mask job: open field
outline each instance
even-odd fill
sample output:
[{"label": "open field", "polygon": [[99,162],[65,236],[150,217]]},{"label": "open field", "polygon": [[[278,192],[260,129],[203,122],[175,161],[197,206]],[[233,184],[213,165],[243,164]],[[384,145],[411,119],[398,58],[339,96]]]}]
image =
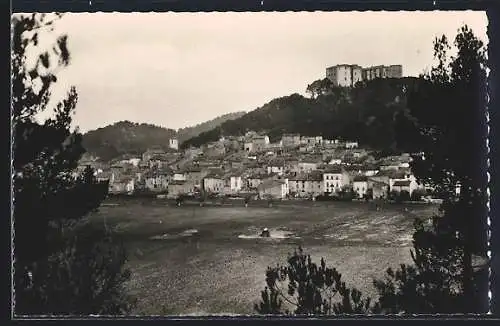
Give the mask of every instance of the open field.
[{"label": "open field", "polygon": [[[201,207],[194,205],[175,207],[161,200],[133,200],[107,201],[92,218],[96,221],[115,226],[124,239],[129,250],[129,264],[133,274],[129,289],[139,298],[136,314],[209,314],[224,313],[253,314],[253,306],[260,298],[260,291],[265,287],[265,271],[267,267],[286,260],[287,255],[300,245],[317,261],[322,257],[326,258],[327,265],[336,267],[343,275],[344,280],[370,296],[374,295],[371,279],[383,277],[386,268],[410,261],[411,236],[413,220],[417,217],[425,218],[437,211],[437,206],[425,205],[391,205],[377,211],[371,203],[314,202],[275,203],[272,207],[245,207],[239,205],[216,207]],[[272,238],[258,238],[258,233],[265,227],[269,228]]]}]

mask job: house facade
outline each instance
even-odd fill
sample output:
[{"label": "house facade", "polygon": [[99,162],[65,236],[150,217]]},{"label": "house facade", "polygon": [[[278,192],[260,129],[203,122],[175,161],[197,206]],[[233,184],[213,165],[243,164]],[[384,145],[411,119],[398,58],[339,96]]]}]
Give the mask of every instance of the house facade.
[{"label": "house facade", "polygon": [[243,187],[243,183],[242,176],[237,174],[234,174],[230,176],[230,188],[231,192],[236,193],[241,191]]},{"label": "house facade", "polygon": [[388,199],[389,187],[388,183],[383,182],[370,179],[370,186],[372,190],[373,198],[374,199]]},{"label": "house facade", "polygon": [[407,191],[411,194],[416,190],[421,188],[424,189],[424,187],[419,185],[414,175],[408,171],[399,171],[390,177],[389,181],[390,191],[394,191],[399,192],[403,190]]},{"label": "house facade", "polygon": [[135,189],[135,181],[133,178],[129,177],[124,177],[119,180],[115,180],[113,183],[109,182],[109,193],[114,194],[132,193]]},{"label": "house facade", "polygon": [[298,162],[298,168],[299,172],[302,172],[307,173],[312,171],[317,170],[319,164],[318,162],[306,161],[300,161],[302,162]]},{"label": "house facade", "polygon": [[192,183],[195,188],[201,189],[202,185],[202,181],[205,176],[209,173],[208,169],[194,168],[189,168],[184,172],[185,178],[186,181]]},{"label": "house facade", "polygon": [[256,173],[251,175],[246,178],[246,184],[249,189],[254,190],[262,183],[267,180],[275,180],[279,178],[278,174],[274,173],[267,174],[261,173]]},{"label": "house facade", "polygon": [[224,179],[222,176],[215,174],[208,174],[203,180],[203,188],[205,192],[210,193],[220,193],[224,192],[225,184]]},{"label": "house facade", "polygon": [[178,150],[179,146],[178,139],[176,138],[173,138],[169,139],[169,148],[176,150]]},{"label": "house facade", "polygon": [[287,197],[288,193],[287,185],[284,180],[266,180],[258,186],[257,190],[260,198],[264,198],[283,199]]},{"label": "house facade", "polygon": [[369,186],[368,177],[364,176],[357,176],[353,178],[353,190],[358,198],[365,198],[365,197],[368,193]]},{"label": "house facade", "polygon": [[411,195],[414,190],[411,186],[411,181],[409,180],[395,180],[392,186],[392,190],[390,191],[394,191],[400,193],[403,191],[405,191],[409,193]]},{"label": "house facade", "polygon": [[267,165],[267,172],[268,174],[272,174],[274,173],[282,176],[285,170],[285,162],[277,160],[271,160]]},{"label": "house facade", "polygon": [[252,139],[253,146],[253,150],[257,152],[261,152],[265,150],[269,145],[270,143],[269,138],[267,135],[259,136],[261,135],[257,136],[254,136]]},{"label": "house facade", "polygon": [[346,142],[345,144],[345,148],[347,149],[351,149],[358,148],[358,142]]},{"label": "house facade", "polygon": [[281,142],[283,147],[292,147],[299,146],[301,142],[300,141],[301,138],[299,134],[284,134],[283,133]]},{"label": "house facade", "polygon": [[167,198],[176,198],[182,195],[185,195],[190,193],[192,188],[190,184],[185,181],[180,180],[182,181],[173,181],[169,184]]},{"label": "house facade", "polygon": [[346,87],[350,87],[354,86],[358,82],[363,81],[362,71],[362,67],[357,65],[343,64],[339,64],[341,65],[337,65],[330,67],[326,68],[326,77],[336,86]]},{"label": "house facade", "polygon": [[350,184],[350,176],[342,167],[338,166],[328,166],[323,172],[323,190],[325,194],[330,194],[338,192]]},{"label": "house facade", "polygon": [[292,196],[301,198],[321,195],[323,192],[323,181],[321,172],[316,171],[309,173],[300,173],[294,176],[289,177],[288,181],[289,187],[289,191]]},{"label": "house facade", "polygon": [[165,173],[157,173],[149,172],[144,175],[144,184],[145,188],[149,191],[156,192],[163,192],[168,190],[169,180],[169,176]]}]

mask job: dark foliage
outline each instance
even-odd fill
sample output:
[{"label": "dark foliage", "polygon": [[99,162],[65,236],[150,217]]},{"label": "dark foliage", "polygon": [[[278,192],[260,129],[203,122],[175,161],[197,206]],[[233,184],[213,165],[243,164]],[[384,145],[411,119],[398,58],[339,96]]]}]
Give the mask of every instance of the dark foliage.
[{"label": "dark foliage", "polygon": [[[240,112],[235,112],[222,115],[213,119],[196,125],[191,127],[181,128],[177,131],[178,135],[179,142],[181,143],[191,138],[195,137],[204,132],[207,132],[219,126],[225,122],[230,120],[234,120],[240,118],[247,113],[242,111]],[[222,134],[223,136],[223,129]]]},{"label": "dark foliage", "polygon": [[412,192],[410,200],[413,201],[420,201],[424,198],[423,197],[427,195],[427,192],[425,190],[419,189],[417,189]]},{"label": "dark foliage", "polygon": [[391,191],[389,194],[389,199],[393,200],[398,203],[400,203],[411,200],[411,197],[409,192],[405,190],[401,190],[403,191]]},{"label": "dark foliage", "polygon": [[[370,299],[361,298],[361,292],[354,288],[349,288],[341,280],[341,274],[334,268],[327,267],[326,262],[322,258],[319,266],[313,263],[310,256],[305,254],[300,246],[293,254],[289,256],[287,266],[277,266],[273,268],[269,267],[266,273],[266,281],[267,285],[261,293],[261,302],[254,307],[259,314],[280,314],[313,315],[348,314],[357,313],[367,313],[371,310]],[[286,290],[282,287],[284,283],[288,284]]]},{"label": "dark foliage", "polygon": [[[413,153],[422,153],[414,156],[410,166],[418,179],[434,187],[441,197],[445,198],[443,221],[441,225],[456,231],[463,245],[463,281],[464,295],[474,302],[474,285],[472,269],[472,253],[486,256],[486,219],[487,213],[486,200],[487,196],[486,191],[487,178],[486,171],[486,137],[487,133],[486,116],[486,62],[484,45],[467,26],[463,26],[456,37],[454,44],[458,51],[457,56],[449,58],[447,51],[451,48],[445,36],[436,40],[434,45],[435,57],[438,63],[427,76],[423,76],[409,93],[408,100],[408,111],[397,116],[398,146]],[[460,195],[455,193],[456,185],[460,184]]]},{"label": "dark foliage", "polygon": [[[13,90],[12,96],[14,139],[13,145],[14,195],[14,274],[15,314],[114,314],[128,311],[131,302],[123,290],[123,285],[129,275],[123,268],[125,254],[122,247],[108,230],[99,225],[91,225],[85,217],[98,207],[107,194],[108,184],[96,182],[92,170],[86,169],[83,175],[75,178],[74,171],[84,150],[81,144],[81,136],[77,131],[70,131],[71,118],[77,102],[77,91],[72,87],[66,98],[54,108],[53,116],[40,123],[35,120],[35,115],[48,109],[51,85],[57,80],[53,72],[56,68],[67,66],[70,58],[66,43],[66,36],[60,36],[51,51],[43,51],[34,66],[30,67],[26,53],[27,48],[38,49],[39,40],[52,26],[60,15],[33,14],[13,16],[12,54]],[[36,88],[37,83],[42,87]]]},{"label": "dark foliage", "polygon": [[267,132],[271,141],[276,141],[285,133],[299,133],[306,136],[321,135],[326,138],[339,138],[356,140],[374,148],[391,148],[395,150],[394,118],[396,113],[406,108],[406,89],[410,88],[415,82],[415,78],[404,78],[400,79],[379,79],[357,85],[353,88],[339,88],[327,83],[323,87],[330,87],[329,91],[321,90],[319,95],[309,99],[298,94],[294,94],[273,100],[262,107],[248,113],[237,119],[224,122],[220,126],[184,142],[182,147],[199,146],[208,142],[218,140],[221,134],[240,136],[251,130]]},{"label": "dark foliage", "polygon": [[404,313],[408,314],[417,313],[455,313],[466,312],[471,305],[464,299],[461,278],[463,267],[462,256],[462,247],[454,232],[437,227],[438,221],[436,217],[432,225],[425,226],[423,222],[417,220],[415,224],[415,232],[413,238],[414,250],[411,251],[414,266],[402,265],[395,271],[389,267],[387,271],[385,280],[375,280],[374,284],[379,294],[379,301],[376,305],[375,312],[380,313]]},{"label": "dark foliage", "polygon": [[307,86],[306,91],[311,97],[312,98],[316,98],[322,95],[332,94],[334,89],[334,85],[333,84],[328,78],[323,78],[325,79],[317,80]]},{"label": "dark foliage", "polygon": [[[463,26],[454,40],[459,53],[448,62],[447,51],[450,47],[445,36],[436,40],[434,45],[435,55],[438,63],[427,76],[422,76],[408,96],[408,111],[398,116],[397,130],[399,147],[414,153],[411,168],[419,180],[434,187],[436,192],[445,199],[441,208],[442,214],[435,219],[432,227],[426,230],[419,224],[414,237],[415,252],[413,256],[416,268],[403,267],[396,272],[388,271],[388,282],[377,283],[381,294],[381,304],[386,311],[425,312],[429,313],[464,312],[486,312],[485,293],[478,289],[485,289],[487,278],[481,273],[474,273],[472,261],[473,253],[484,257],[486,248],[486,181],[485,158],[486,117],[485,113],[486,89],[485,60],[483,44],[474,35],[468,27]],[[455,191],[457,183],[462,187],[458,196]]]}]

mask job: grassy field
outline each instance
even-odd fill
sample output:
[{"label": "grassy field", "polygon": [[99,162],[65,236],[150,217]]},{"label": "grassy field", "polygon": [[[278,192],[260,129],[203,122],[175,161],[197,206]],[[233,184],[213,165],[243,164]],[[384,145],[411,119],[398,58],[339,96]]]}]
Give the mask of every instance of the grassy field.
[{"label": "grassy field", "polygon": [[[254,314],[253,306],[260,298],[260,291],[265,287],[265,271],[268,266],[285,262],[288,254],[300,245],[317,261],[322,257],[326,258],[327,265],[336,267],[343,275],[344,280],[370,296],[375,295],[371,279],[383,277],[386,268],[410,261],[412,225],[415,218],[427,218],[437,211],[437,207],[428,205],[387,206],[378,211],[369,203],[313,202],[274,203],[273,207],[244,207],[238,204],[219,207],[200,207],[196,205],[175,207],[161,200],[107,201],[93,217],[97,222],[116,227],[129,249],[129,266],[133,273],[129,288],[139,299],[135,314]],[[280,238],[259,238],[257,233],[265,227]]]}]

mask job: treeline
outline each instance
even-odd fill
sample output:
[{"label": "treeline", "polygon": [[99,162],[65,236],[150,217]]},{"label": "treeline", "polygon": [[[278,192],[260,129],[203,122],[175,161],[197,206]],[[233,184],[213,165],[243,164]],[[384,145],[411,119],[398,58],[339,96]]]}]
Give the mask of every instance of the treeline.
[{"label": "treeline", "polygon": [[219,127],[203,133],[184,142],[181,147],[199,146],[209,142],[218,140],[221,135],[231,135],[238,136],[243,135],[250,130],[266,132],[272,141],[278,140],[283,133],[298,133],[308,136],[321,135],[325,138],[339,138],[355,140],[365,145],[375,148],[396,148],[394,125],[396,113],[406,110],[406,94],[415,84],[416,78],[403,78],[401,79],[378,79],[363,83],[359,83],[353,88],[336,87],[326,80],[320,80],[308,85],[307,92],[311,94],[310,98],[295,94],[275,99],[261,107],[244,115],[240,118],[222,123]]}]

